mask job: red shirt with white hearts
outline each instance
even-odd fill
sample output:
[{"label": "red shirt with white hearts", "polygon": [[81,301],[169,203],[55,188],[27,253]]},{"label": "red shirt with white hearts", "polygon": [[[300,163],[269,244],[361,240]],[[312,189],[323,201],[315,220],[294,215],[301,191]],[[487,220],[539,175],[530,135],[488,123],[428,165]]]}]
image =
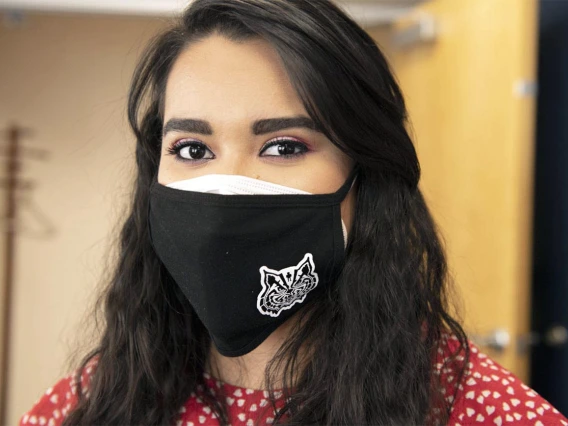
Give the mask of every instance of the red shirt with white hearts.
[{"label": "red shirt with white hearts", "polygon": [[[568,420],[544,399],[510,372],[483,353],[471,342],[471,354],[465,379],[458,392],[448,425],[452,426],[481,425],[505,425],[568,426]],[[221,382],[204,372],[207,386],[215,393],[223,388],[229,408],[230,421],[233,426],[250,426],[259,419],[263,425],[272,423],[274,413],[270,407],[267,391],[250,389]],[[23,414],[20,419],[19,426],[36,425],[58,426],[76,403],[77,396],[72,385],[74,373],[61,379],[38,398],[30,410]],[[177,426],[219,425],[218,420],[209,407],[205,406],[199,397],[192,393],[184,405],[180,407]],[[83,373],[82,382],[85,386],[84,391],[88,397],[88,380],[96,365],[96,360],[92,360]],[[442,369],[438,363],[442,381],[450,386],[453,378],[451,369]],[[446,339],[447,348],[453,352],[457,347],[455,338]],[[447,396],[448,401],[453,400],[452,396]],[[443,352],[441,357],[448,356]]]}]

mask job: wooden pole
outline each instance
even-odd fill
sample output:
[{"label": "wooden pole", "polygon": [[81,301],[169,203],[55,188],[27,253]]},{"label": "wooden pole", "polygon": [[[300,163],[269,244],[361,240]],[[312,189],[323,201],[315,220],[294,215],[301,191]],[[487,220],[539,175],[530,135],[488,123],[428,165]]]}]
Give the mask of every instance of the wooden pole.
[{"label": "wooden pole", "polygon": [[22,130],[17,125],[12,125],[8,130],[8,138],[5,180],[6,184],[5,189],[5,214],[4,218],[5,228],[5,240],[4,261],[3,298],[4,304],[1,337],[2,344],[1,348],[0,385],[0,424],[4,425],[8,424],[7,413],[7,409],[9,369],[9,360],[11,335],[12,292],[14,269],[16,221],[16,194],[17,176],[19,169],[19,144]]}]

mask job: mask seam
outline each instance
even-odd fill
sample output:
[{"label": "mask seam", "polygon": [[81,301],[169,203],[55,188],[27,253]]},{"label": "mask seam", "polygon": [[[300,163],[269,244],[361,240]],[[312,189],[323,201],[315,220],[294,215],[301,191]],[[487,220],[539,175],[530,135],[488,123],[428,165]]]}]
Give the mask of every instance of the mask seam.
[{"label": "mask seam", "polygon": [[[254,341],[248,343],[242,347],[236,350],[230,351],[226,351],[227,354],[231,354],[236,353],[240,351],[247,350],[249,346],[257,347],[260,343],[256,341],[256,339],[260,339],[259,335],[260,336],[268,330],[275,323],[268,323],[256,337]],[[172,238],[166,229],[165,229],[160,221],[156,222],[167,238],[173,248],[177,247]],[[186,299],[189,304],[191,308],[199,318],[203,324],[203,321],[195,308],[186,294]],[[158,255],[152,241],[151,234],[150,239],[156,255],[160,261],[168,271],[171,274],[165,264]],[[151,227],[150,221],[151,205],[149,201],[148,208],[148,225]],[[176,279],[172,276],[174,282],[182,291],[185,294],[184,288],[178,284]],[[237,354],[232,356],[238,356]]]}]

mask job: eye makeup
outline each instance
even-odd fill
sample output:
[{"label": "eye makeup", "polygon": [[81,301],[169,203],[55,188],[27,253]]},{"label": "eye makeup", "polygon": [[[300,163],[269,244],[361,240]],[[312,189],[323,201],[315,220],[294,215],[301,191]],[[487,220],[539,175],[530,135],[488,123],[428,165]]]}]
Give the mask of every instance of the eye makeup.
[{"label": "eye makeup", "polygon": [[310,150],[306,143],[296,138],[284,137],[279,137],[270,141],[269,141],[261,148],[260,155],[267,154],[263,156],[272,157],[280,157],[289,158],[303,155]]},{"label": "eye makeup", "polygon": [[[198,141],[185,139],[177,141],[170,147],[167,148],[167,154],[174,156],[174,159],[183,163],[191,162],[192,163],[200,163],[215,158],[213,152],[204,144]],[[187,151],[184,153],[193,158],[187,158],[181,155],[182,151]]]},{"label": "eye makeup", "polygon": [[[259,153],[259,157],[269,157],[273,160],[284,161],[302,156],[311,150],[310,146],[299,138],[281,136],[270,140],[263,145]],[[167,155],[172,155],[176,161],[195,164],[207,161],[216,158],[215,155],[209,147],[200,141],[192,139],[182,139],[177,141],[166,149]]]}]

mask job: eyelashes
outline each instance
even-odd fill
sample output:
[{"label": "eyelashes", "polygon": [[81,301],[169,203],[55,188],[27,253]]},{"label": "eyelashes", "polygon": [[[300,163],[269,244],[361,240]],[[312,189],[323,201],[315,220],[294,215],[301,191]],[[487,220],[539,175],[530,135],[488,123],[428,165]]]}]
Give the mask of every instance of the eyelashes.
[{"label": "eyelashes", "polygon": [[169,155],[173,155],[177,161],[188,162],[193,162],[197,161],[210,159],[215,158],[214,155],[205,144],[195,141],[181,141],[168,148],[167,151]]},{"label": "eyelashes", "polygon": [[[176,161],[187,163],[194,163],[207,161],[216,158],[214,153],[204,143],[193,140],[181,140],[166,149],[168,155],[172,155]],[[272,157],[284,160],[296,158],[302,156],[310,150],[306,144],[298,140],[289,138],[281,137],[268,142],[260,149],[259,156],[264,157]]]},{"label": "eyelashes", "polygon": [[294,139],[286,138],[281,138],[270,141],[264,145],[259,154],[266,154],[263,156],[278,157],[283,157],[287,158],[300,156],[304,154],[310,150],[306,144]]}]

